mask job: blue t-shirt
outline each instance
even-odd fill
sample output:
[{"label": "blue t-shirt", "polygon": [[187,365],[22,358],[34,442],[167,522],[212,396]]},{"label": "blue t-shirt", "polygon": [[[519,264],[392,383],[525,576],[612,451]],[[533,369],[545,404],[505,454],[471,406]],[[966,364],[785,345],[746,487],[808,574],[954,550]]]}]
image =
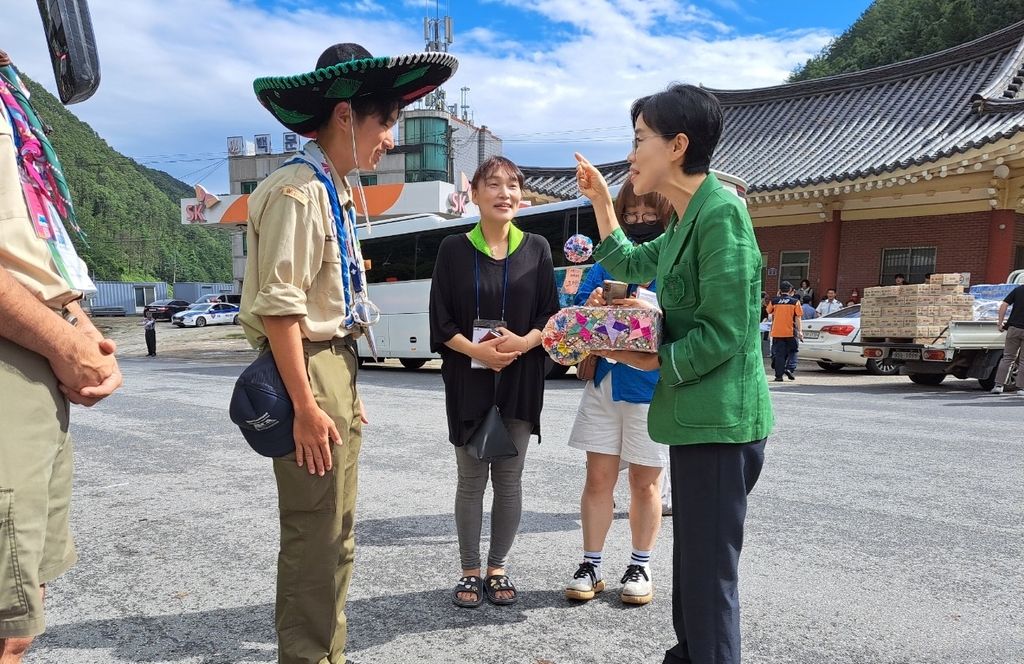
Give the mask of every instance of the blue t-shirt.
[{"label": "blue t-shirt", "polygon": [[817,317],[817,313],[816,309],[809,304],[806,303],[802,305],[802,319],[805,320],[813,319]]},{"label": "blue t-shirt", "polygon": [[[612,363],[600,357],[595,372],[594,381],[595,387],[599,386],[604,377],[611,373],[613,377],[612,394],[614,401],[632,403],[650,403],[659,377],[659,370],[642,371],[620,363]],[[601,286],[604,280],[613,278],[599,263],[591,267],[578,291],[574,303],[577,307],[584,305],[594,289]],[[653,281],[646,289],[653,291],[656,289]],[[631,294],[635,291],[636,285],[630,285],[629,290]]]}]

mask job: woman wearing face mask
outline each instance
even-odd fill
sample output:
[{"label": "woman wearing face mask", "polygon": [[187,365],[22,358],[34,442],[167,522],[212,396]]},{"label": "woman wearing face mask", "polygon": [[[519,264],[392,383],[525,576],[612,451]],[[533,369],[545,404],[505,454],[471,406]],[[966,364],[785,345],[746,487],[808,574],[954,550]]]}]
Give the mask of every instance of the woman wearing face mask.
[{"label": "woman wearing face mask", "polygon": [[[540,434],[546,354],[541,347],[541,330],[559,307],[550,247],[543,236],[524,233],[511,223],[519,208],[524,177],[519,168],[505,157],[493,157],[479,166],[471,182],[471,198],[480,210],[480,222],[470,233],[446,237],[439,249],[432,280],[430,298],[431,349],[441,354],[450,442],[455,446],[458,480],[455,507],[462,575],[452,594],[453,603],[464,608],[478,607],[485,597],[496,605],[514,604],[520,596],[504,569],[519,525],[522,506],[521,479],[530,435]],[[496,404],[519,456],[490,462],[478,460],[464,446],[483,417]],[[494,495],[491,513],[491,533],[486,576],[481,578],[480,540],[484,492],[490,475]],[[495,329],[500,336],[474,343],[477,330]]]},{"label": "woman wearing face mask", "polygon": [[741,199],[724,189],[709,167],[722,130],[723,116],[719,101],[708,91],[692,85],[672,85],[665,91],[634,101],[631,111],[635,135],[629,158],[631,182],[638,194],[657,191],[670,200],[674,211],[664,236],[639,246],[630,243],[616,221],[611,197],[601,173],[578,154],[577,178],[580,189],[593,203],[602,241],[593,257],[618,280],[637,282],[656,278],[658,302],[664,314],[663,338],[658,354],[622,351],[599,354],[644,370],[661,369],[649,412],[648,429],[653,439],[670,447],[673,494],[673,622],[678,643],[666,652],[664,664],[740,664],[738,571],[748,496],[759,476],[774,418],[760,350],[759,313],[761,258],[750,218]]},{"label": "woman wearing face mask", "polygon": [[[662,512],[660,481],[662,470],[668,463],[668,447],[652,441],[647,432],[648,409],[658,378],[658,370],[643,371],[599,358],[593,380],[586,385],[568,444],[587,453],[587,476],[581,500],[581,516],[583,536],[583,558],[565,590],[566,598],[587,601],[607,586],[602,573],[603,547],[613,519],[613,493],[620,471],[620,461],[627,463],[630,492],[630,525],[632,537],[632,555],[622,579],[621,601],[630,604],[647,604],[654,596],[649,560],[659,531]],[[671,212],[670,202],[658,193],[636,195],[629,182],[622,186],[613,208],[628,239],[636,245],[654,240],[663,233]],[[602,281],[613,278],[599,263],[590,269],[576,297],[576,305],[604,306]],[[653,293],[657,284],[651,281],[628,287],[632,297],[640,286]]]}]

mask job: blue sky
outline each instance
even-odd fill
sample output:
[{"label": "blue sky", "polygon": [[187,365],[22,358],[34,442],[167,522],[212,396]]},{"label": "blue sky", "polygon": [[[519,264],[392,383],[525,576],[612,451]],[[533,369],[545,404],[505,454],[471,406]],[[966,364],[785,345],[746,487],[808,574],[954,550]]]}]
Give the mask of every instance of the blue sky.
[{"label": "blue sky", "polygon": [[[460,59],[459,71],[446,88],[452,104],[465,86],[477,125],[485,124],[504,141],[505,154],[525,166],[568,166],[576,149],[597,163],[623,159],[629,148],[628,106],[632,100],[677,80],[730,90],[781,84],[789,72],[847,28],[871,3],[864,0],[833,2],[745,0],[452,0],[446,7],[456,26],[451,51]],[[130,0],[90,0],[104,81],[94,98],[70,108],[121,153],[194,184],[198,180],[216,192],[227,191],[226,136],[268,133],[279,150],[283,130],[255,100],[250,83],[256,76],[309,72],[323,48],[339,41],[358,41],[376,55],[395,55],[423,50],[423,16],[436,12],[434,0]],[[0,45],[27,74],[54,90],[34,1],[8,0],[0,27]]]}]

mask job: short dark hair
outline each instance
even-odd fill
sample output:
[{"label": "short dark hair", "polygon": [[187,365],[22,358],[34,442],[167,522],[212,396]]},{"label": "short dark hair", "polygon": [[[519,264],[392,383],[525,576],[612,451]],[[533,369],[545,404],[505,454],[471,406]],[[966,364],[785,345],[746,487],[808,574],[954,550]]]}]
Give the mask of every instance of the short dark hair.
[{"label": "short dark hair", "polygon": [[497,173],[501,172],[515,179],[521,188],[523,187],[525,178],[519,167],[513,162],[507,158],[502,156],[494,156],[481,163],[475,171],[470,183],[471,189],[476,190],[480,182]]},{"label": "short dark hair", "polygon": [[337,105],[345,101],[349,102],[354,118],[376,118],[383,124],[387,124],[397,112],[404,108],[407,104],[399,95],[391,93],[378,93],[353,98],[348,100],[325,100],[324,106],[319,115],[319,121],[317,127],[318,135],[327,126]]},{"label": "short dark hair", "polygon": [[682,165],[683,172],[690,175],[705,174],[709,172],[711,159],[722,133],[723,115],[721,105],[714,95],[699,87],[686,84],[672,84],[665,91],[637,99],[631,107],[631,117],[634,127],[639,116],[643,115],[644,122],[664,138],[669,138],[681,133],[686,135],[689,141]]},{"label": "short dark hair", "polygon": [[896,278],[901,278],[905,280],[906,278],[906,276],[902,273],[898,273],[894,276],[894,280]]},{"label": "short dark hair", "polygon": [[656,210],[662,226],[667,227],[673,210],[670,201],[657,192],[650,192],[641,196],[637,195],[634,190],[631,181],[627,180],[621,188],[614,202],[614,209],[617,221],[622,222],[626,207],[636,207],[643,204]]},{"label": "short dark hair", "polygon": [[812,299],[810,295],[806,295],[802,296],[802,303],[806,304],[810,304],[811,300]]},{"label": "short dark hair", "polygon": [[831,292],[835,293],[837,292],[835,288],[833,287],[829,288],[828,288],[826,292]]}]

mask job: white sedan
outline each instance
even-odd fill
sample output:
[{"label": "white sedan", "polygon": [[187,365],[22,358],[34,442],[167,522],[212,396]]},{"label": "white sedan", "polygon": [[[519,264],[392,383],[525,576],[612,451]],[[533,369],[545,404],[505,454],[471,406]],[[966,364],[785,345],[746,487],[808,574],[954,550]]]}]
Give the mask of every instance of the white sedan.
[{"label": "white sedan", "polygon": [[181,327],[189,326],[202,327],[207,325],[226,324],[239,324],[238,314],[240,310],[238,306],[225,303],[199,303],[192,305],[187,309],[174,315],[170,321],[175,325]]},{"label": "white sedan", "polygon": [[860,305],[854,305],[819,318],[807,319],[802,322],[802,329],[804,340],[799,346],[799,358],[815,360],[822,369],[831,372],[838,372],[845,366],[865,367],[871,375],[894,375],[899,373],[899,367],[889,364],[887,360],[868,359],[862,356],[859,348],[844,349],[843,344],[859,341],[860,335]]}]

